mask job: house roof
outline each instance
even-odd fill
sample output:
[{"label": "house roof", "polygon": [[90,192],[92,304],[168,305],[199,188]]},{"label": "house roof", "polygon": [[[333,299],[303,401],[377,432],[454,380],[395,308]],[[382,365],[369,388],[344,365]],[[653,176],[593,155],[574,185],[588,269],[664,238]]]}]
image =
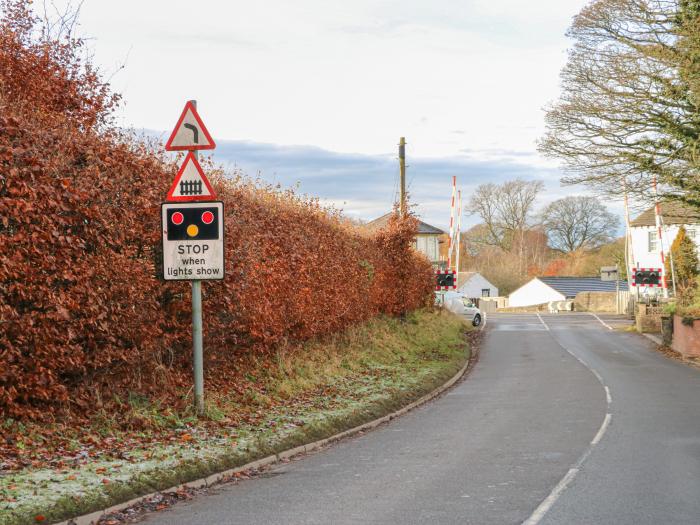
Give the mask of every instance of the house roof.
[{"label": "house roof", "polygon": [[477,275],[477,272],[459,272],[457,277],[458,277],[457,281],[459,286],[461,287],[462,285],[467,283],[473,276]]},{"label": "house roof", "polygon": [[[384,228],[388,224],[390,217],[394,214],[390,212],[366,224],[366,227],[372,231],[375,231]],[[446,233],[442,230],[419,220],[418,229],[418,234],[425,234],[440,235]]]},{"label": "house roof", "polygon": [[[566,297],[567,298],[573,298],[580,292],[612,292],[616,291],[616,281],[603,281],[598,277],[538,277],[538,279]],[[627,281],[619,281],[621,290],[627,289]]]},{"label": "house roof", "polygon": [[470,280],[476,276],[480,276],[491,288],[496,288],[491,282],[478,272],[472,271],[468,272],[459,272],[457,280],[459,290],[471,281]]},{"label": "house roof", "polygon": [[[696,224],[700,223],[700,210],[678,202],[665,202],[660,205],[663,223],[667,225],[674,224]],[[634,227],[649,226],[655,226],[655,209],[652,207],[642,213],[630,223]]]}]

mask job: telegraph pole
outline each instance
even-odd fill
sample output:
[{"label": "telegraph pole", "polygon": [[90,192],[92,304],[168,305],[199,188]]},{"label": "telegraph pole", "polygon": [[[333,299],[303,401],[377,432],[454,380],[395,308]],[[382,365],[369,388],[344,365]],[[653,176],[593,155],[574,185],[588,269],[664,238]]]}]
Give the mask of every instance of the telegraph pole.
[{"label": "telegraph pole", "polygon": [[405,217],[406,213],[406,186],[405,182],[406,176],[405,147],[406,144],[405,137],[400,137],[399,150],[400,178],[400,205],[399,205],[401,217]]}]

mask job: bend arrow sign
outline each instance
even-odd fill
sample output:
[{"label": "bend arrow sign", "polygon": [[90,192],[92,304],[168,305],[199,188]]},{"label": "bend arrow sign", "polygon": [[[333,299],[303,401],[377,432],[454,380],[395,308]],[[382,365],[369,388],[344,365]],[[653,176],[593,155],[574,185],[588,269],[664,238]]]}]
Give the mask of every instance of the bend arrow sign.
[{"label": "bend arrow sign", "polygon": [[216,195],[210,183],[204,173],[199,163],[192,152],[189,152],[186,157],[176,176],[166,197],[166,201],[203,201],[215,199]]},{"label": "bend arrow sign", "polygon": [[191,101],[188,101],[174,129],[165,145],[165,149],[169,151],[190,150],[201,150],[214,149],[216,145]]}]

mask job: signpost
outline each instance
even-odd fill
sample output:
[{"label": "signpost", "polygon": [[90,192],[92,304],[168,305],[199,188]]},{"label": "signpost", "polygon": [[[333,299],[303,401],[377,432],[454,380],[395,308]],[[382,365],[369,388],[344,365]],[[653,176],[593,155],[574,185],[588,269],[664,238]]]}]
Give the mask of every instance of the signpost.
[{"label": "signpost", "polygon": [[618,275],[618,266],[606,266],[601,268],[601,281],[610,281],[619,280]]},{"label": "signpost", "polygon": [[193,371],[194,375],[194,404],[198,416],[205,413],[204,400],[202,314],[201,280],[220,280],[224,278],[224,207],[222,202],[215,201],[216,195],[198,161],[198,150],[214,149],[216,145],[196,110],[196,100],[188,101],[165,147],[169,151],[189,151],[167,194],[166,202],[161,204],[161,222],[163,254],[163,279],[168,280],[192,280]]},{"label": "signpost", "polygon": [[224,259],[223,202],[197,202],[195,203],[162,203],[161,208],[161,216],[163,241],[163,276],[165,280],[220,280],[224,278]]},{"label": "signpost", "polygon": [[616,281],[616,313],[619,314],[620,312],[620,304],[619,281],[619,270],[617,265],[613,266],[609,266],[601,267],[601,281]]},{"label": "signpost", "polygon": [[204,173],[196,157],[196,152],[190,152],[187,155],[171,186],[166,198],[169,201],[197,201],[215,199],[214,191]]},{"label": "signpost", "polygon": [[174,129],[165,145],[166,151],[192,151],[214,149],[216,145],[197,112],[196,107],[196,101],[192,100],[187,102],[183,111],[180,116]]}]

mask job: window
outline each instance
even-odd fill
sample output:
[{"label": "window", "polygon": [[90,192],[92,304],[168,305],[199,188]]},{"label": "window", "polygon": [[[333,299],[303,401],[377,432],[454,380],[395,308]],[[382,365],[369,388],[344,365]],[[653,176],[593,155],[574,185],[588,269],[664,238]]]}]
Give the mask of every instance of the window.
[{"label": "window", "polygon": [[419,236],[416,237],[414,246],[417,251],[425,255],[431,262],[438,261],[439,257],[438,242],[437,236]]},{"label": "window", "polygon": [[437,237],[432,237],[428,239],[428,258],[432,261],[436,261],[438,258],[438,246]]},{"label": "window", "polygon": [[649,233],[648,231],[648,251],[650,252],[654,252],[658,251],[658,232],[654,231],[650,231]]},{"label": "window", "polygon": [[696,235],[697,233],[695,229],[693,228],[686,228],[686,232],[688,237],[694,241],[696,240]]},{"label": "window", "polygon": [[490,297],[490,289],[488,288],[486,289],[482,289],[481,294],[482,297]]}]

